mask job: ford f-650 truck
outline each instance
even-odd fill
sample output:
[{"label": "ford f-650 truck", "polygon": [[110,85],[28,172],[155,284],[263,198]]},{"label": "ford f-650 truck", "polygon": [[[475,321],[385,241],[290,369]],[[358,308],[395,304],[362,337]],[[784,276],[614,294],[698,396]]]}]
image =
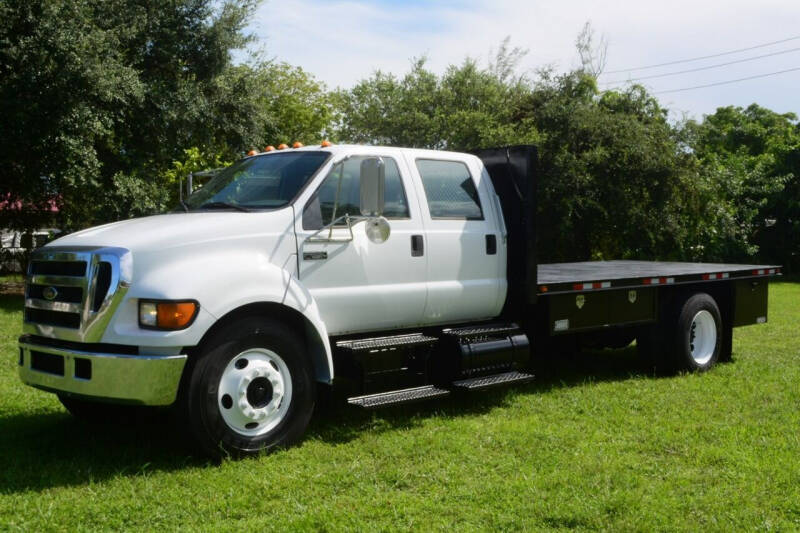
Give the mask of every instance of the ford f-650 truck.
[{"label": "ford f-650 truck", "polygon": [[372,408],[532,380],[531,361],[556,349],[560,341],[590,337],[625,346],[635,338],[641,352],[662,369],[701,371],[731,356],[732,327],[766,322],[768,279],[781,273],[778,266],[627,261],[537,264],[536,149],[529,145],[477,151],[473,154],[401,148],[325,144],[263,152],[237,161],[187,198],[178,212],[112,223],[62,237],[34,252],[29,266],[24,311],[24,333],[19,342],[19,372],[23,382],[55,394],[75,416],[98,417],[135,405],[174,406],[199,444],[211,454],[247,455],[298,441],[309,422],[320,384],[342,386],[354,406]]}]

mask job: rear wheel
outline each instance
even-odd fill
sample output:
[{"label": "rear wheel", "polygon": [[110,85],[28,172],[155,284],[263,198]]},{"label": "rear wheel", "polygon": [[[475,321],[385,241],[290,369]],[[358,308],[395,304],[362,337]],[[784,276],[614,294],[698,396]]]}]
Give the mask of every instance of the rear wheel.
[{"label": "rear wheel", "polygon": [[730,343],[730,339],[724,336],[730,332],[730,328],[724,328],[720,312],[715,300],[707,293],[695,293],[676,302],[671,311],[664,313],[661,323],[642,329],[637,337],[637,343],[640,355],[648,370],[655,370],[661,373],[668,373],[678,371],[704,371],[709,369],[719,360],[724,342]]},{"label": "rear wheel", "polygon": [[239,456],[253,455],[280,446],[288,446],[299,440],[308,424],[314,407],[316,390],[310,362],[304,352],[301,340],[285,325],[267,318],[251,317],[228,325],[206,342],[190,370],[189,383],[183,393],[184,414],[198,443],[207,453],[218,456],[228,455]]},{"label": "rear wheel", "polygon": [[704,293],[699,293],[690,297],[683,305],[679,315],[676,330],[675,365],[678,370],[699,371],[704,371],[710,368],[718,361],[722,344],[722,320],[718,306],[712,297]]}]

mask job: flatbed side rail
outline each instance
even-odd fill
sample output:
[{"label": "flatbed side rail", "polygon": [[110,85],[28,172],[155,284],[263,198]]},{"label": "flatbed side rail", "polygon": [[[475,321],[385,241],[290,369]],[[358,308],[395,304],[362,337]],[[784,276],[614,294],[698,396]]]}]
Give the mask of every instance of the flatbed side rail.
[{"label": "flatbed side rail", "polygon": [[546,280],[538,285],[538,295],[542,296],[550,294],[558,294],[621,289],[632,289],[649,287],[694,284],[706,282],[714,282],[758,278],[772,278],[782,276],[781,267],[773,266],[767,266],[758,268],[748,268],[744,270],[728,270],[724,272],[710,272],[679,275],[634,277],[615,279],[592,279],[551,283]]}]

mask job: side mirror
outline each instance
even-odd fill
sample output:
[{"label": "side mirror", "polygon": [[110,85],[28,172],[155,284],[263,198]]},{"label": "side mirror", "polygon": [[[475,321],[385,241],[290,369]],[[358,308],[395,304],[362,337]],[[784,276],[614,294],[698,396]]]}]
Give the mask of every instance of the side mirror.
[{"label": "side mirror", "polygon": [[361,215],[371,217],[379,217],[383,214],[385,199],[385,165],[381,157],[372,157],[362,160],[360,167],[360,209]]}]

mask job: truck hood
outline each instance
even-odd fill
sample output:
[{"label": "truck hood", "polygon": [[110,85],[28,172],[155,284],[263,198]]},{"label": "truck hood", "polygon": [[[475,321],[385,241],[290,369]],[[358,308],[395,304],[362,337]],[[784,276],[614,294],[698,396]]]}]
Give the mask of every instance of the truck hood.
[{"label": "truck hood", "polygon": [[126,220],[86,229],[58,238],[46,246],[93,246],[112,246],[125,248],[133,252],[155,252],[173,248],[190,247],[222,241],[228,247],[248,241],[259,241],[262,246],[271,238],[280,238],[293,233],[293,209],[289,207],[280,210],[259,212],[219,211],[180,213],[160,215]]}]

